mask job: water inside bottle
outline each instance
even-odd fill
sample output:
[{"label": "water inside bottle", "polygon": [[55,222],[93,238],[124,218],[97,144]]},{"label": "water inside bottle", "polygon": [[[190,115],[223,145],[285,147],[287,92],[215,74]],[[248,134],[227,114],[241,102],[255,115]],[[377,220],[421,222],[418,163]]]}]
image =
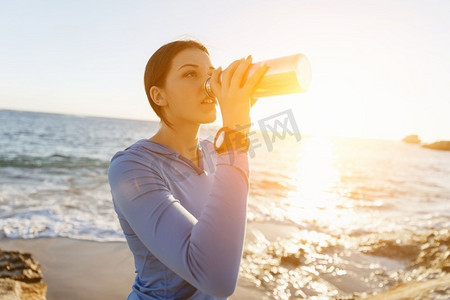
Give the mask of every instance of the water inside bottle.
[{"label": "water inside bottle", "polygon": [[302,89],[298,81],[296,71],[288,71],[290,72],[279,73],[265,76],[258,85],[253,93],[253,97],[258,98],[274,96],[302,92]]},{"label": "water inside bottle", "polygon": [[266,64],[269,68],[261,81],[257,86],[252,95],[256,98],[269,97],[274,96],[305,92],[309,87],[311,80],[311,67],[308,59],[303,54],[298,54],[290,56],[282,57],[257,63],[256,65],[260,65],[262,63]]}]

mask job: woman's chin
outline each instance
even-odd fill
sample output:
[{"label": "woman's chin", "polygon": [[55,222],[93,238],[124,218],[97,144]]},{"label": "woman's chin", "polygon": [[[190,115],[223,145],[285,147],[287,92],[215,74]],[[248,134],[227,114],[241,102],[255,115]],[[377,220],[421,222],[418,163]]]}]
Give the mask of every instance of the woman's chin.
[{"label": "woman's chin", "polygon": [[211,113],[204,116],[203,117],[201,123],[206,124],[214,122],[217,118],[216,112],[214,109],[213,114],[211,111]]}]

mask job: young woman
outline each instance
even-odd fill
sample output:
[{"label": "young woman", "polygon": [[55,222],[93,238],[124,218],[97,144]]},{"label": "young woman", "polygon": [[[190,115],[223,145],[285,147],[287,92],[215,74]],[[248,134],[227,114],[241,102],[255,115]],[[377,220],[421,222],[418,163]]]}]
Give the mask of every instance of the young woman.
[{"label": "young woman", "polygon": [[[144,79],[147,96],[154,111],[161,119],[160,130],[151,138],[138,141],[126,149],[115,154],[111,161],[108,174],[114,206],[124,233],[135,260],[136,276],[128,299],[223,299],[232,294],[236,285],[242,253],[246,222],[246,210],[249,185],[248,146],[248,134],[250,121],[251,94],[259,80],[263,77],[267,67],[262,66],[248,77],[248,71],[251,65],[251,57],[233,62],[224,70],[212,66],[207,49],[200,43],[193,41],[176,41],[163,46],[152,55],[146,67]],[[199,140],[198,133],[201,124],[214,122],[217,103],[221,109],[223,125],[216,136],[215,144],[208,140]],[[209,78],[209,85],[206,93],[203,84]]]}]

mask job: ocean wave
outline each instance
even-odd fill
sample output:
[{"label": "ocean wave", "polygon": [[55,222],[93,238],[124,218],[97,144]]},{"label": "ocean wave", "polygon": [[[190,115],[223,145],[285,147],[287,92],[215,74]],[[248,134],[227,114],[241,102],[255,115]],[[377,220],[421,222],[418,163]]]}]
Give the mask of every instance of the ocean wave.
[{"label": "ocean wave", "polygon": [[60,154],[51,154],[53,155],[43,156],[19,155],[11,157],[7,156],[0,156],[0,168],[8,168],[6,167],[24,169],[47,168],[79,169],[85,169],[99,168],[106,169],[109,165],[109,161],[102,160],[94,158],[84,157],[69,156]]},{"label": "ocean wave", "polygon": [[105,217],[98,217],[94,219],[89,213],[85,213],[78,211],[74,214],[68,214],[68,211],[63,212],[57,208],[42,208],[44,209],[24,210],[17,210],[14,212],[3,213],[0,217],[1,236],[12,239],[29,239],[47,237],[63,237],[75,239],[104,242],[119,241],[126,241],[116,219],[110,220]]}]

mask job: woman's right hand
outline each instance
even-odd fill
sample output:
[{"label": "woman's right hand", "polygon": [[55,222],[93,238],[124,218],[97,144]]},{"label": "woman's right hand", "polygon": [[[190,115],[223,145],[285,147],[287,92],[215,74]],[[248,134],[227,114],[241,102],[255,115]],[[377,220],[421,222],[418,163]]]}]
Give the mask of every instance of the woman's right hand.
[{"label": "woman's right hand", "polygon": [[211,87],[218,100],[222,115],[223,125],[232,129],[241,131],[248,134],[250,128],[251,118],[250,120],[251,96],[256,86],[263,77],[268,68],[267,66],[260,66],[248,77],[248,72],[252,65],[252,58],[250,57],[232,62],[223,72],[221,67],[213,71],[211,78]]}]

